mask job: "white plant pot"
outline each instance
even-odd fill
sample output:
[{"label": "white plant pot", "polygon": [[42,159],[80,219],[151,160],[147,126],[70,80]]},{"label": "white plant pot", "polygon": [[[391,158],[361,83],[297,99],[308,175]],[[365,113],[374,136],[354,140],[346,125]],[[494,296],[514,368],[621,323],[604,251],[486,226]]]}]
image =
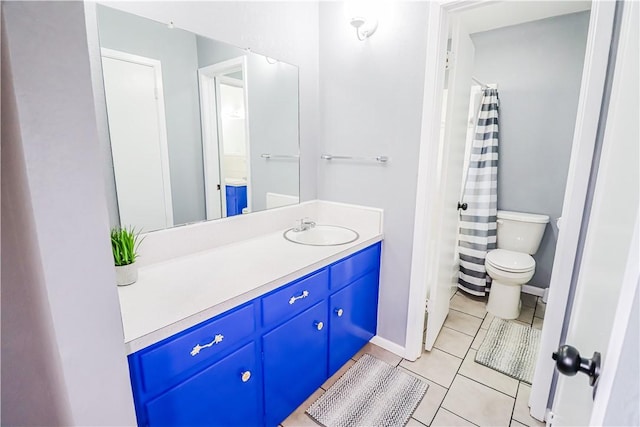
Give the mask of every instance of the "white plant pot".
[{"label": "white plant pot", "polygon": [[118,286],[124,286],[132,284],[137,281],[138,277],[138,267],[135,262],[127,265],[115,267],[116,271],[116,282]]}]

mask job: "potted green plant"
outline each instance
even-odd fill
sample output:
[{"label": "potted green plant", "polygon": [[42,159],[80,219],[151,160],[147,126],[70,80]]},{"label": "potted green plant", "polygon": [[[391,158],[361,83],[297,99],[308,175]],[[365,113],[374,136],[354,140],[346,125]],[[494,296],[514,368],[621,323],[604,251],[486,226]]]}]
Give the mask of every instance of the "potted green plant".
[{"label": "potted green plant", "polygon": [[111,230],[111,236],[112,250],[116,272],[116,281],[118,286],[130,285],[136,281],[138,277],[138,270],[135,262],[138,255],[137,251],[138,247],[142,240],[139,237],[139,233],[132,227],[128,228],[116,227]]}]

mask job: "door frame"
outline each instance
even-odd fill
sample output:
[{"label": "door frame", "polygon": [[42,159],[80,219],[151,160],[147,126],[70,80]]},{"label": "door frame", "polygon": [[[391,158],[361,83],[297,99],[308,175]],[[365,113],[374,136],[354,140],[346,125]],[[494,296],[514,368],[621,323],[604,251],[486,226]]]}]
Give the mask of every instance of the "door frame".
[{"label": "door frame", "polygon": [[[156,93],[156,102],[159,125],[159,145],[161,161],[163,191],[165,204],[165,209],[166,227],[170,227],[174,226],[173,215],[173,207],[171,189],[169,154],[168,151],[168,139],[163,86],[161,61],[146,57],[112,49],[100,47],[101,57],[101,66],[103,57],[129,62],[136,64],[152,67],[154,72]],[[117,196],[117,179],[116,182],[116,201],[119,204]],[[113,163],[114,173],[115,178],[115,166]]]},{"label": "door frame", "polygon": [[[592,3],[580,94],[562,215],[563,227],[558,239],[540,348],[540,354],[558,346],[570,293],[570,285],[584,211],[599,119],[613,25],[615,2],[593,2]],[[422,126],[420,147],[411,274],[405,346],[405,359],[414,360],[421,356],[425,301],[427,296],[427,274],[434,261],[431,256],[438,243],[432,221],[440,214],[439,208],[435,202],[441,173],[438,168],[437,149],[441,124],[442,92],[445,71],[444,66],[450,14],[488,5],[493,1],[444,0],[440,2],[430,2],[428,8],[426,60]],[[531,413],[535,418],[544,419],[552,386],[553,364],[538,358],[539,366],[536,370],[530,401]]]},{"label": "door frame", "polygon": [[[243,91],[245,110],[245,136],[247,163],[247,209],[251,213],[251,162],[248,91],[249,85],[247,75],[247,56],[242,56],[220,62],[212,65],[199,68],[198,73],[201,108],[201,115],[205,180],[205,190],[206,214],[209,219],[213,201],[218,199],[221,207],[221,217],[226,217],[226,201],[225,184],[222,180],[224,166],[220,159],[223,152],[221,148],[221,127],[218,122],[218,111],[220,111],[219,98],[217,94],[218,81],[221,76],[233,71],[241,71],[243,76]],[[216,181],[220,187],[220,190],[210,184],[210,179],[215,173],[215,165],[219,166]]]}]

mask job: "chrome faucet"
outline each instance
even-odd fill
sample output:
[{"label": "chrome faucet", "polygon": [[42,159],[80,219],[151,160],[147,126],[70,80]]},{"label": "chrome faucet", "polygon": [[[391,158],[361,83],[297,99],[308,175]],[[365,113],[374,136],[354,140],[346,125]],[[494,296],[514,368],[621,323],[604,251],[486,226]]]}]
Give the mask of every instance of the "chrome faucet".
[{"label": "chrome faucet", "polygon": [[316,223],[308,218],[304,218],[296,221],[296,226],[293,230],[293,231],[298,232],[300,232],[308,230],[316,226]]}]

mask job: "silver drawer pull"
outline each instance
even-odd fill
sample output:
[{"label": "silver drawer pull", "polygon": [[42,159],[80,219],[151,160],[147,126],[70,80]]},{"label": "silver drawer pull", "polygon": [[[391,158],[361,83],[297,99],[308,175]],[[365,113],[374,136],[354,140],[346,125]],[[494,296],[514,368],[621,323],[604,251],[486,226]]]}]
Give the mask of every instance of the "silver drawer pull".
[{"label": "silver drawer pull", "polygon": [[341,308],[337,309],[336,308],[335,312],[338,317],[342,317],[344,313],[344,310]]},{"label": "silver drawer pull", "polygon": [[193,348],[191,352],[190,351],[191,356],[196,356],[203,349],[210,347],[223,341],[224,337],[222,334],[217,334],[211,342],[207,344],[202,345],[198,344]]},{"label": "silver drawer pull", "polygon": [[289,301],[289,302],[290,305],[294,304],[297,300],[302,299],[303,299],[309,296],[309,291],[305,290],[304,290],[301,295],[297,296],[292,296]]},{"label": "silver drawer pull", "polygon": [[241,378],[242,382],[248,382],[251,377],[251,372],[249,371],[244,371],[243,373],[242,371]]},{"label": "silver drawer pull", "polygon": [[318,331],[322,330],[324,326],[323,322],[319,321],[320,322],[315,322],[314,324],[315,326]]}]

